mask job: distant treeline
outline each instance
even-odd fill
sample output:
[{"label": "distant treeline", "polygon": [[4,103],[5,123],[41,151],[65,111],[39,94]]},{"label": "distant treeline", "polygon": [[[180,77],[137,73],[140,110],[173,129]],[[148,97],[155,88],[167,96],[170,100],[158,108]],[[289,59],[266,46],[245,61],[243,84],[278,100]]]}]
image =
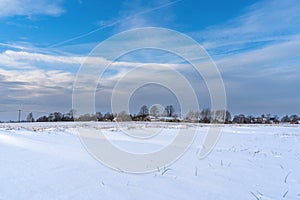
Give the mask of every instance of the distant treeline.
[{"label": "distant treeline", "polygon": [[93,114],[76,115],[76,110],[72,109],[67,113],[63,114],[60,112],[55,112],[51,113],[47,116],[45,115],[40,117],[35,120],[33,114],[29,113],[27,117],[25,122],[47,122],[70,121],[155,121],[178,122],[183,122],[206,123],[221,123],[252,124],[258,124],[285,123],[289,123],[300,124],[300,117],[296,115],[285,116],[280,119],[277,115],[265,114],[260,115],[262,116],[243,115],[245,114],[235,115],[232,119],[231,113],[227,110],[220,110],[212,111],[209,109],[204,109],[200,111],[190,111],[184,116],[178,115],[172,105],[167,105],[163,110],[159,111],[158,107],[153,106],[149,109],[146,105],[143,105],[138,113],[133,115],[123,111],[119,113],[111,113],[109,112],[105,113],[97,112]]}]

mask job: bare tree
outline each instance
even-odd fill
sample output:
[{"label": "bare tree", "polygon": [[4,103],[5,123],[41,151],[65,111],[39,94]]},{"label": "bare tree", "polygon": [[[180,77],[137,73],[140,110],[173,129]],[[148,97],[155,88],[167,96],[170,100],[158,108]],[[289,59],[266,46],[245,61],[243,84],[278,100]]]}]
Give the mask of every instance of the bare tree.
[{"label": "bare tree", "polygon": [[103,121],[103,116],[101,112],[96,112],[96,117],[97,121]]},{"label": "bare tree", "polygon": [[293,123],[297,123],[300,119],[298,115],[294,114],[290,116],[290,122]]},{"label": "bare tree", "polygon": [[231,114],[228,110],[227,111],[226,109],[225,116],[225,123],[230,123],[231,121],[231,117],[232,119]]},{"label": "bare tree", "polygon": [[117,121],[132,121],[131,116],[129,114],[128,115],[126,111],[123,111],[119,113],[116,118]]},{"label": "bare tree", "polygon": [[204,123],[210,123],[211,119],[211,113],[210,109],[206,108],[207,109],[203,109],[200,113],[200,121]]},{"label": "bare tree", "polygon": [[76,119],[79,121],[96,121],[97,119],[95,114],[91,114],[87,113],[88,114],[81,115]]},{"label": "bare tree", "polygon": [[198,122],[200,117],[200,112],[198,111],[189,111],[186,117],[187,119],[191,121]]},{"label": "bare tree", "polygon": [[250,117],[246,117],[245,115],[241,114],[239,115],[235,115],[232,121],[234,123],[243,124],[247,124],[251,123],[251,120],[254,120],[252,121],[256,120],[254,119],[255,118],[251,119],[251,115]]},{"label": "bare tree", "polygon": [[27,118],[27,122],[34,122],[34,120],[32,112],[30,112],[27,116],[26,120]]},{"label": "bare tree", "polygon": [[175,110],[173,106],[171,105],[169,105],[165,107],[166,116],[168,117],[172,117],[174,114]]},{"label": "bare tree", "polygon": [[105,121],[113,121],[114,117],[115,116],[111,113],[108,112],[104,114],[103,119]]},{"label": "bare tree", "polygon": [[286,116],[282,117],[281,122],[290,122],[290,117],[289,119],[288,115],[284,115]]},{"label": "bare tree", "polygon": [[158,106],[152,106],[150,110],[150,115],[156,117],[160,116],[159,115],[159,111],[157,107]]},{"label": "bare tree", "polygon": [[149,110],[147,106],[145,105],[143,105],[140,109],[139,115],[145,116],[149,115]]},{"label": "bare tree", "polygon": [[71,109],[69,112],[69,113],[71,120],[74,120],[74,116],[75,116],[77,111],[75,109]]},{"label": "bare tree", "polygon": [[50,113],[48,117],[48,121],[61,121],[63,116],[62,113],[58,112],[53,112],[55,113]]},{"label": "bare tree", "polygon": [[194,114],[194,120],[198,122],[199,122],[201,113],[199,112],[201,111],[195,111]]},{"label": "bare tree", "polygon": [[187,121],[188,120],[192,120],[194,116],[194,112],[193,111],[189,111],[186,116]]},{"label": "bare tree", "polygon": [[48,117],[47,116],[43,116],[41,117],[40,117],[35,121],[40,122],[48,122]]}]

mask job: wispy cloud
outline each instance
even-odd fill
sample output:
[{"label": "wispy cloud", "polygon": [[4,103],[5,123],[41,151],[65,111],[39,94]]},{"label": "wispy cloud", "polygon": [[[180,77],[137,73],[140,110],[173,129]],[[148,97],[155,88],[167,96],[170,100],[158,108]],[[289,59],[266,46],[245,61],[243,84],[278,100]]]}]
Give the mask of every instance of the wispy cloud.
[{"label": "wispy cloud", "polygon": [[286,1],[277,0],[271,1],[267,0],[263,0],[256,3],[244,10],[243,14],[227,22],[209,27],[204,30],[200,30],[189,34],[198,39],[208,51],[216,63],[222,74],[226,85],[229,107],[234,113],[241,112],[246,112],[256,114],[267,112],[278,112],[278,114],[282,114],[290,112],[299,112],[297,104],[295,100],[299,100],[299,96],[296,92],[300,77],[299,65],[300,37],[300,2],[296,0]]},{"label": "wispy cloud", "polygon": [[205,47],[211,49],[224,48],[225,54],[227,53],[225,49],[231,49],[237,47],[240,49],[247,48],[252,43],[257,43],[266,44],[263,42],[278,42],[286,40],[295,34],[299,33],[300,29],[300,2],[296,0],[285,1],[277,0],[271,1],[265,0],[254,4],[246,9],[245,13],[223,24],[209,27],[206,30],[193,33],[191,35],[200,39],[204,43]]},{"label": "wispy cloud", "polygon": [[[169,19],[172,14],[173,13],[169,12],[168,7],[170,7],[173,5],[183,0],[177,0],[149,1],[147,2],[139,0],[134,0],[136,1],[124,1],[123,5],[123,9],[120,12],[120,18],[125,20],[122,20],[118,23],[116,27],[117,31],[122,31],[134,28],[138,28],[150,26],[162,26],[163,23],[166,19],[166,13],[168,13]],[[160,16],[159,12],[155,12],[160,10],[164,10],[164,18],[163,16],[159,17],[159,21],[158,21],[153,18],[157,18],[159,16]]]},{"label": "wispy cloud", "polygon": [[125,6],[126,8],[126,12],[122,11],[120,13],[121,15],[116,18],[112,19],[108,21],[99,21],[98,24],[100,27],[74,37],[70,38],[58,43],[50,45],[49,47],[51,48],[61,46],[70,42],[86,37],[106,28],[111,27],[118,25],[117,29],[118,31],[123,30],[123,31],[132,28],[142,27],[151,25],[144,15],[155,11],[172,5],[183,0],[176,0],[170,1],[168,0],[158,4],[152,5],[149,7],[136,9],[134,10],[129,8]]},{"label": "wispy cloud", "polygon": [[39,111],[43,112],[48,113],[52,110],[57,109],[61,111],[67,111],[71,106],[71,96],[73,81],[75,76],[71,73],[63,71],[55,70],[44,70],[40,69],[22,70],[10,70],[0,69],[0,81],[1,83],[0,88],[0,92],[1,98],[0,105],[2,105],[2,108],[9,109],[16,109],[20,108],[23,109]]},{"label": "wispy cloud", "polygon": [[191,34],[194,37],[198,38],[213,58],[224,75],[234,74],[244,78],[253,76],[269,78],[282,76],[280,78],[298,78],[299,76],[290,73],[298,72],[299,68],[298,64],[300,47],[300,2],[296,0],[287,1],[273,0],[275,1],[264,0],[256,3],[244,10],[243,14],[227,22],[220,25],[215,25]]},{"label": "wispy cloud", "polygon": [[[253,49],[249,51],[237,53],[232,55],[229,55],[223,58],[216,61],[221,70],[225,73],[238,72],[243,76],[249,76],[250,74],[244,71],[252,71],[252,75],[259,75],[262,69],[265,73],[260,74],[266,76],[271,75],[265,72],[269,71],[273,76],[276,72],[281,74],[282,79],[286,73],[281,72],[287,67],[293,67],[297,70],[299,70],[298,62],[300,58],[298,53],[300,50],[300,34],[298,37],[294,37],[294,40],[273,44],[268,45],[257,49]],[[275,70],[279,68],[282,70]],[[272,69],[270,70],[264,70],[266,69]]]},{"label": "wispy cloud", "polygon": [[[250,112],[258,113],[278,110],[283,113],[294,111],[300,97],[297,93],[300,77],[299,65],[300,39],[300,3],[296,0],[285,1],[277,0],[272,1],[264,0],[256,3],[244,10],[242,15],[221,24],[212,26],[189,34],[198,40],[209,51],[223,75],[229,100],[229,109],[235,112]],[[112,27],[115,32],[138,27],[162,25],[161,21],[157,21],[156,11],[172,5],[182,0],[174,1],[157,1],[134,3],[125,2],[118,16],[112,17],[112,20],[99,22],[99,27],[90,31],[68,39],[54,45],[47,49],[39,49],[29,44],[11,43],[0,43],[3,50],[0,54],[0,66],[1,98],[0,105],[34,104],[39,105],[47,105],[49,110],[53,110],[52,106],[59,105],[69,108],[71,100],[72,88],[76,73],[85,59],[83,55],[61,52],[54,48],[59,46],[61,50],[73,52],[75,48],[83,49],[85,44],[76,44],[72,46],[65,45],[80,38],[84,38],[108,27]],[[199,99],[203,100],[205,94],[209,98],[205,85],[187,65],[175,62],[178,58],[167,57],[171,62],[164,62],[168,54],[154,54],[147,52],[127,56],[127,59],[117,61],[110,67],[111,71],[104,76],[100,85],[97,89],[97,94],[101,103],[110,106],[110,94],[117,83],[120,79],[124,87],[115,89],[115,93],[120,93],[128,87],[140,82],[159,76],[167,80],[173,81],[177,79],[174,73],[168,73],[168,68],[173,68],[190,78],[192,87],[204,94]],[[0,11],[8,9],[0,14],[0,18],[19,15],[30,17],[34,15],[47,15],[56,16],[62,13],[61,1],[46,1],[34,2],[30,0],[20,1],[13,0],[9,1],[0,1]],[[97,64],[110,62],[104,58],[95,58],[87,60]],[[146,38],[141,43],[149,42],[153,43],[161,41],[154,36]],[[141,95],[148,95],[155,94],[155,90],[151,89]],[[116,50],[113,44],[111,49],[107,47],[106,54]],[[130,70],[139,67],[135,74],[129,74]],[[184,93],[184,88],[180,87],[180,93]],[[9,8],[4,7],[5,3],[10,4]],[[188,47],[183,46],[184,50],[189,51]],[[92,43],[87,49],[97,44]],[[277,108],[282,104],[285,108]],[[106,104],[101,99],[107,99]],[[276,102],[270,106],[270,101]],[[88,78],[85,84],[89,84]],[[146,97],[141,100],[147,101]],[[166,12],[171,11],[165,8]]]},{"label": "wispy cloud", "polygon": [[64,10],[61,6],[61,0],[38,0],[40,1],[32,0],[1,0],[0,3],[0,18],[15,16],[22,16],[29,17],[29,18],[35,15],[42,15],[57,16],[61,15],[64,11]]},{"label": "wispy cloud", "polygon": [[35,53],[23,50],[22,51],[10,50],[6,50],[0,54],[0,68],[13,70],[14,69],[28,70],[37,69],[57,69],[69,71],[70,69],[74,69],[71,71],[76,71],[84,60],[84,56],[60,56],[53,54]]},{"label": "wispy cloud", "polygon": [[[76,73],[80,66],[84,61],[93,66],[99,67],[99,65],[110,62],[104,58],[92,57],[86,60],[84,56],[72,55],[60,56],[48,53],[37,53],[26,50],[17,44],[18,50],[9,50],[3,51],[0,55],[0,70],[1,94],[5,97],[1,99],[0,104],[13,105],[22,105],[22,107],[28,105],[44,105],[48,102],[47,110],[54,110],[55,105],[59,105],[65,109],[69,109],[71,105],[72,89],[76,77]],[[156,77],[172,86],[175,79],[179,81],[178,74],[183,71],[187,71],[192,67],[181,63],[149,62],[146,63],[138,59],[135,61],[128,61],[119,60],[114,62],[108,69],[102,78],[98,88],[97,94],[100,99],[107,99],[106,103],[101,101],[104,106],[109,104],[109,100],[112,93],[121,94],[127,91],[128,87],[134,87],[138,83],[146,84],[152,80],[151,77]],[[148,90],[144,94],[149,100],[145,99],[139,102],[140,104],[158,100],[154,97],[157,95],[156,88]],[[177,93],[183,96],[187,86],[183,84],[178,84],[178,89]],[[83,88],[89,88],[91,83],[91,78],[89,75],[83,82]],[[120,79],[123,86],[116,89],[114,88]],[[69,98],[70,102],[61,101]],[[95,74],[97,80],[100,74]],[[201,84],[205,89],[205,83]],[[132,73],[134,69],[136,73]],[[157,74],[161,74],[158,78]],[[190,83],[193,85],[197,83]]]},{"label": "wispy cloud", "polygon": [[31,61],[39,61],[56,63],[75,64],[80,64],[83,62],[84,58],[83,56],[64,56],[50,55],[38,53],[32,53],[24,51],[14,51],[8,50],[1,54],[4,55],[10,59],[16,61],[20,61],[24,60]]}]

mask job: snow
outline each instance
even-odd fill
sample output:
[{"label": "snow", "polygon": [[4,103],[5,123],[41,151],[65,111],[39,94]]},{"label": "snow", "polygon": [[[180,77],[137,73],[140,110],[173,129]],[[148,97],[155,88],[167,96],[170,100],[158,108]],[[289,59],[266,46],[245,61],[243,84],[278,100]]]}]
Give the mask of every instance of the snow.
[{"label": "snow", "polygon": [[[200,160],[197,155],[210,125],[202,124],[192,145],[182,157],[172,165],[147,174],[129,174],[113,170],[96,161],[85,149],[76,133],[76,126],[103,129],[113,142],[115,144],[133,151],[147,152],[162,147],[172,140],[177,129],[188,129],[195,128],[195,124],[174,123],[124,122],[118,125],[114,123],[82,123],[77,124],[71,123],[40,123],[0,124],[0,199],[143,199],[190,199],[203,199],[208,200],[225,199],[261,200],[282,199],[300,199],[300,125],[225,125],[221,138],[212,153],[204,159]],[[143,139],[139,144],[137,139],[121,134],[121,129],[149,129],[153,130],[162,129],[162,133],[155,136],[149,140]]]}]

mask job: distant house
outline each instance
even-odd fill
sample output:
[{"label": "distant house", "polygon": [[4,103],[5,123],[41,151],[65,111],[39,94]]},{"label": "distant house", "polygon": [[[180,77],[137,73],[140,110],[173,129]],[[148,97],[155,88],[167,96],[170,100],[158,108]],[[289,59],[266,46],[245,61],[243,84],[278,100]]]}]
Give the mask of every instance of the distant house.
[{"label": "distant house", "polygon": [[280,122],[278,118],[279,117],[273,116],[268,118],[268,123],[273,124],[278,124]]},{"label": "distant house", "polygon": [[234,117],[232,121],[233,123],[242,124],[247,124],[251,123],[251,119],[247,117],[242,114],[238,115],[234,116]]},{"label": "distant house", "polygon": [[268,122],[267,118],[263,117],[261,119],[261,123],[264,124],[268,123]]},{"label": "distant house", "polygon": [[148,116],[149,120],[152,121],[159,121],[159,118],[154,116]]},{"label": "distant house", "polygon": [[168,122],[180,122],[181,120],[175,117],[158,117],[159,121]]},{"label": "distant house", "polygon": [[132,120],[135,121],[152,121],[150,116],[148,115],[134,115],[136,116],[131,116]]},{"label": "distant house", "polygon": [[70,113],[66,113],[68,114],[63,114],[62,119],[62,121],[72,121],[73,119]]}]

